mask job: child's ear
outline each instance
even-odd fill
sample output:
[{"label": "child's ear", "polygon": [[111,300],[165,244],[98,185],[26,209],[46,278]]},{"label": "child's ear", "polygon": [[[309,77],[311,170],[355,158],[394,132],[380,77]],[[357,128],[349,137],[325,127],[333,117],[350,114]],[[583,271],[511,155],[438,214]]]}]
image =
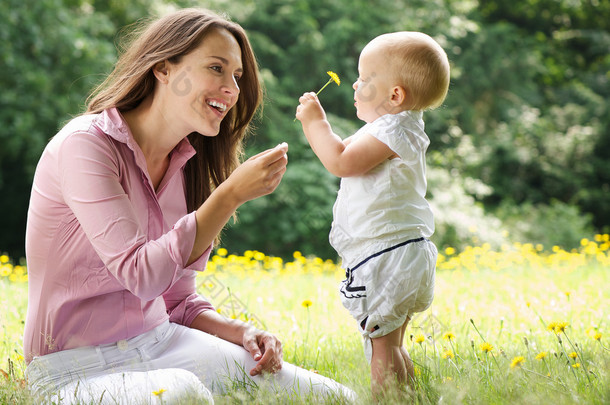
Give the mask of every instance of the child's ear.
[{"label": "child's ear", "polygon": [[392,91],[390,101],[392,105],[397,106],[401,106],[408,98],[408,91],[404,88],[401,86],[396,86],[391,89],[393,90]]},{"label": "child's ear", "polygon": [[166,84],[168,83],[168,65],[167,61],[161,61],[163,62],[158,62],[153,68],[153,73],[157,79],[158,80],[163,83]]}]

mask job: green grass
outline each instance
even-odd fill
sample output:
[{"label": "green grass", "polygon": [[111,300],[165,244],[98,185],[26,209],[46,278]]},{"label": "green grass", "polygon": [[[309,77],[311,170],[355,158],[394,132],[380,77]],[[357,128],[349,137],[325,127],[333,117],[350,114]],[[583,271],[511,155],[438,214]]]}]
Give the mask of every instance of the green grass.
[{"label": "green grass", "polygon": [[[408,340],[404,343],[416,365],[416,388],[412,399],[419,404],[533,404],[544,403],[567,404],[577,403],[596,404],[610,403],[610,351],[607,343],[610,302],[610,269],[597,263],[577,270],[532,269],[520,267],[498,271],[438,271],[435,302],[430,309],[414,318],[407,332]],[[228,288],[232,298],[239,301],[237,308],[247,309],[249,316],[259,320],[283,342],[285,360],[335,379],[352,388],[361,396],[362,403],[371,403],[369,367],[364,358],[361,341],[354,322],[340,304],[336,289],[341,272],[273,271],[215,271],[214,276]],[[25,366],[21,354],[21,337],[27,302],[27,284],[13,282],[0,277],[0,304],[4,309],[0,315],[0,368],[10,374],[8,379],[0,377],[0,403],[30,404],[34,401],[20,384]],[[315,403],[313,399],[289,399],[275,396],[263,390],[248,394],[236,384],[235,391],[215,398],[217,404],[260,403]],[[396,392],[390,393],[384,403],[404,403],[408,395]],[[563,331],[548,330],[552,323],[566,326]],[[493,348],[488,354],[480,349],[485,341]],[[535,359],[543,352],[547,355],[542,359]]]}]

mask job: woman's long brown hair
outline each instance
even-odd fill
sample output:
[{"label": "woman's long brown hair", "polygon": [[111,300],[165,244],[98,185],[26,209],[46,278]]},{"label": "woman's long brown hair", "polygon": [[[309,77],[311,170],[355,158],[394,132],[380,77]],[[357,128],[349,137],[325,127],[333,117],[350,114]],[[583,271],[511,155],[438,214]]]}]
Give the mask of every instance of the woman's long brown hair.
[{"label": "woman's long brown hair", "polygon": [[240,79],[240,93],[238,101],[221,123],[219,134],[214,137],[206,137],[194,132],[187,137],[196,151],[196,155],[187,162],[185,169],[186,197],[188,212],[196,210],[219,184],[223,182],[237,166],[243,151],[242,141],[249,131],[249,124],[257,110],[262,98],[262,91],[259,81],[258,65],[246,34],[241,26],[207,10],[191,8],[178,11],[155,21],[139,30],[134,31],[130,34],[135,38],[120,56],[114,69],[104,82],[94,90],[88,101],[87,113],[99,113],[108,108],[115,107],[122,113],[133,109],[154,91],[155,79],[152,69],[158,62],[167,61],[178,63],[181,57],[194,50],[212,29],[225,29],[233,35],[240,46],[244,73]]}]

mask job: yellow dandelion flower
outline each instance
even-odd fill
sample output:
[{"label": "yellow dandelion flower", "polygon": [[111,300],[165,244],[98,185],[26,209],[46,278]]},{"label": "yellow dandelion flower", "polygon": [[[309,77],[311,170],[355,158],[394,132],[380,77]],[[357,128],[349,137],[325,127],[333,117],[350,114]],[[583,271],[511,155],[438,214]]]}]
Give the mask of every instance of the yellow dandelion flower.
[{"label": "yellow dandelion flower", "polygon": [[312,305],[312,301],[310,300],[305,300],[302,302],[302,306],[306,308],[310,307]]},{"label": "yellow dandelion flower", "polygon": [[516,356],[518,357],[514,357],[511,362],[510,367],[512,369],[516,367],[520,367],[525,360],[526,359],[522,356]]},{"label": "yellow dandelion flower", "polygon": [[570,297],[571,293],[570,291],[565,291],[564,293],[568,299]]},{"label": "yellow dandelion flower", "polygon": [[335,73],[331,71],[327,71],[327,73],[330,77],[330,78],[326,84],[315,94],[318,95],[331,83],[334,82],[339,86],[340,85],[340,81],[339,76]]},{"label": "yellow dandelion flower", "polygon": [[566,327],[570,324],[566,322],[558,322],[560,323],[556,323],[554,330],[556,334],[558,334],[564,332],[565,332]]},{"label": "yellow dandelion flower", "polygon": [[450,341],[455,339],[455,335],[453,333],[449,332],[448,332],[443,335],[443,339],[446,340]]},{"label": "yellow dandelion flower", "polygon": [[555,331],[555,328],[557,324],[557,322],[552,322],[548,324],[547,329],[550,331]]},{"label": "yellow dandelion flower", "polygon": [[331,71],[327,71],[327,73],[335,83],[339,86],[341,82],[339,76],[335,73]]},{"label": "yellow dandelion flower", "polygon": [[417,334],[415,337],[415,343],[419,343],[420,344],[424,342],[425,340],[425,336],[422,334]]},{"label": "yellow dandelion flower", "polygon": [[579,363],[576,363],[572,364],[572,367],[575,368],[580,368],[581,366],[581,364]]},{"label": "yellow dandelion flower", "polygon": [[2,254],[4,255],[0,255],[0,263],[4,264],[7,263],[8,263],[9,259],[8,255]]},{"label": "yellow dandelion flower", "polygon": [[445,254],[448,256],[452,256],[451,255],[455,254],[456,251],[455,248],[451,247],[447,247],[445,250]]},{"label": "yellow dandelion flower", "polygon": [[156,396],[160,396],[165,392],[168,390],[162,388],[161,389],[151,392]]},{"label": "yellow dandelion flower", "polygon": [[570,358],[575,359],[579,356],[578,355],[576,352],[571,352],[569,355]]},{"label": "yellow dandelion flower", "polygon": [[602,336],[601,332],[600,332],[595,328],[589,328],[586,330],[586,334],[592,339],[595,340],[600,341]]},{"label": "yellow dandelion flower", "polygon": [[448,349],[449,350],[445,350],[442,355],[443,359],[453,359],[455,357],[453,351]]},{"label": "yellow dandelion flower", "polygon": [[494,348],[493,347],[490,343],[486,342],[479,344],[479,346],[481,351],[487,353],[491,352]]},{"label": "yellow dandelion flower", "polygon": [[217,255],[221,257],[223,257],[227,256],[228,252],[227,249],[223,248],[219,248],[217,251]]},{"label": "yellow dandelion flower", "polygon": [[547,352],[545,352],[543,351],[536,355],[535,359],[538,360],[544,360],[547,356]]}]

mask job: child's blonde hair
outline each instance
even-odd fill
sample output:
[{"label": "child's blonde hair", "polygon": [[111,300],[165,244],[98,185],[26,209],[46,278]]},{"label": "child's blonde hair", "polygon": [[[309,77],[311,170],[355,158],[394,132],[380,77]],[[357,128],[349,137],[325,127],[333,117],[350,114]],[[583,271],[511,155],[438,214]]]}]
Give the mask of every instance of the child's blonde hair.
[{"label": "child's blonde hair", "polygon": [[409,110],[423,110],[436,108],[442,104],[447,95],[450,79],[450,67],[446,53],[436,41],[424,33],[403,31],[380,35],[372,40],[367,46],[373,45],[381,47],[385,53],[389,67],[394,73],[401,86],[408,92],[410,102],[408,106]]}]

